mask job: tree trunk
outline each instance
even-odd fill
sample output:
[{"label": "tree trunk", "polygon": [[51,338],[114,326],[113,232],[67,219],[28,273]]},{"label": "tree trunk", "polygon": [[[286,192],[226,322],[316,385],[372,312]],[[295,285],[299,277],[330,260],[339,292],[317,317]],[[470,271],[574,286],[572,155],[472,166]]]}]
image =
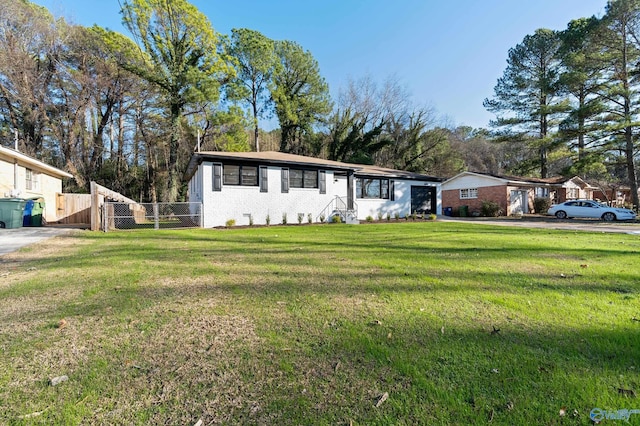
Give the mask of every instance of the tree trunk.
[{"label": "tree trunk", "polygon": [[293,126],[281,125],[281,133],[280,152],[292,152],[292,143],[295,133],[295,127]]},{"label": "tree trunk", "polygon": [[103,161],[104,141],[103,142],[104,131],[110,119],[113,104],[109,100],[106,105],[106,110],[103,115],[100,107],[96,108],[100,117],[100,121],[97,125],[96,131],[93,138],[93,150],[90,162],[92,173],[97,172],[102,166]]},{"label": "tree trunk", "polygon": [[169,149],[168,176],[167,190],[163,197],[164,201],[169,202],[174,202],[177,200],[180,183],[180,177],[177,168],[178,153],[180,133],[179,122],[182,108],[180,103],[175,102],[170,105],[171,111],[171,129]]},{"label": "tree trunk", "polygon": [[254,129],[254,134],[255,146],[256,152],[260,152],[259,133],[258,114],[256,101],[254,100],[252,107],[253,107]]},{"label": "tree trunk", "polygon": [[629,126],[625,128],[625,152],[627,171],[632,200],[634,209],[637,209],[640,205],[638,193],[638,185],[634,161],[634,147],[633,138],[632,127]]},{"label": "tree trunk", "polygon": [[585,114],[584,110],[586,101],[586,91],[582,87],[579,96],[579,107],[578,124],[578,160],[584,160],[586,156],[585,145]]}]

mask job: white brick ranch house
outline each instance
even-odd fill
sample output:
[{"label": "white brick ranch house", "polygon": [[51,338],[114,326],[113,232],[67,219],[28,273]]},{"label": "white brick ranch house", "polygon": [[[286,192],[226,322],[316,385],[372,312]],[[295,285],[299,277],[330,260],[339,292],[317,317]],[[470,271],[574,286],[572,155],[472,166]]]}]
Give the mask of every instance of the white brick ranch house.
[{"label": "white brick ranch house", "polygon": [[403,217],[412,213],[441,215],[442,211],[441,194],[441,183],[444,179],[408,172],[367,165],[351,164],[271,151],[267,152],[197,152],[193,154],[185,174],[185,180],[189,182],[188,201],[202,204],[202,227],[224,226],[229,220],[235,220],[235,225],[266,224],[268,217],[272,225],[282,223],[285,215],[288,223],[297,223],[300,216],[306,224],[310,216],[313,222],[328,221],[337,214],[344,222],[355,223],[370,216],[374,218],[399,215]]}]

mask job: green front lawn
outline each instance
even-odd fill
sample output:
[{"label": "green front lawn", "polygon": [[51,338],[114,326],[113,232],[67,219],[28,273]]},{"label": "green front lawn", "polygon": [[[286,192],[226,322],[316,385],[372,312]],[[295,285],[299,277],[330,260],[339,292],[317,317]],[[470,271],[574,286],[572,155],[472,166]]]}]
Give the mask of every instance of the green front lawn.
[{"label": "green front lawn", "polygon": [[[118,233],[85,233],[0,257],[0,424],[185,424],[291,424],[588,424],[590,410],[640,409],[640,330],[640,236],[556,231],[433,222],[350,225],[285,226],[227,230],[141,231]],[[64,375],[70,379],[52,387],[49,379]],[[631,424],[640,424],[639,413],[630,417]]]}]

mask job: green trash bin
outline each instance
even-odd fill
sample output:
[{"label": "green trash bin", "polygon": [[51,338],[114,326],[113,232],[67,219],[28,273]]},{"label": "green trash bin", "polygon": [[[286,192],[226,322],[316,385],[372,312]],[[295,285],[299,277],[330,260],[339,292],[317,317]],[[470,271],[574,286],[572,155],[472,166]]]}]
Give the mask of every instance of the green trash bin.
[{"label": "green trash bin", "polygon": [[462,217],[468,217],[468,206],[464,205],[459,207],[459,216]]},{"label": "green trash bin", "polygon": [[26,204],[26,200],[17,198],[0,198],[0,228],[17,228],[22,227],[23,221],[23,212]]},{"label": "green trash bin", "polygon": [[43,217],[45,206],[45,201],[41,196],[36,198],[32,198],[33,206],[31,212],[31,216],[30,227],[39,227],[43,225]]}]

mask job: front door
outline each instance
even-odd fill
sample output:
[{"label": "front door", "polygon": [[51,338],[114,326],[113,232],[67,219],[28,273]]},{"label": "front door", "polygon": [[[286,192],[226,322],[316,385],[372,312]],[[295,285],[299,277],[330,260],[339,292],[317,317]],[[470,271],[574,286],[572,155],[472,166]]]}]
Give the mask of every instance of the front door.
[{"label": "front door", "polygon": [[429,214],[436,213],[437,204],[436,195],[436,190],[434,187],[422,186],[411,186],[411,213],[422,214]]}]

